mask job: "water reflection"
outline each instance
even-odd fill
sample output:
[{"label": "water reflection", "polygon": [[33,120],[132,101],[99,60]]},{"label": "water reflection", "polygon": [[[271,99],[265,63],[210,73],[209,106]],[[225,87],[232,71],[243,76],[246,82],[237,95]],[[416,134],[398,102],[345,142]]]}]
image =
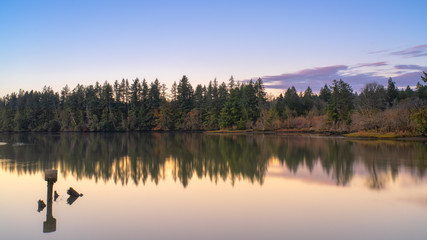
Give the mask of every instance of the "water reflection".
[{"label": "water reflection", "polygon": [[49,169],[45,171],[45,180],[47,183],[47,205],[46,220],[43,224],[43,231],[44,233],[55,232],[56,230],[56,220],[53,216],[52,206],[53,196],[53,186],[54,184],[57,180],[57,170],[56,170]]},{"label": "water reflection", "polygon": [[53,217],[52,202],[53,201],[48,201],[47,206],[46,219],[47,220],[43,222],[43,233],[47,233],[54,232],[56,231],[56,227],[57,223],[56,218]]},{"label": "water reflection", "polygon": [[339,138],[299,137],[272,135],[224,135],[169,133],[137,133],[87,134],[68,133],[55,135],[45,134],[0,134],[0,142],[9,143],[0,147],[0,159],[9,159],[13,161],[0,161],[1,169],[20,174],[34,174],[49,168],[61,169],[61,174],[65,176],[70,174],[78,179],[89,178],[98,181],[112,181],[126,185],[131,181],[137,184],[144,184],[149,180],[158,183],[165,178],[166,170],[171,170],[173,179],[186,187],[193,177],[208,178],[214,182],[221,180],[230,180],[233,185],[236,180],[243,179],[263,184],[268,166],[274,158],[296,175],[301,168],[312,171],[316,165],[320,166],[327,175],[338,185],[346,185],[350,183],[356,171],[355,166],[361,165],[366,176],[366,186],[373,189],[381,189],[396,178],[403,169],[409,169],[413,178],[425,177],[427,161],[427,147],[425,142],[348,140]]},{"label": "water reflection", "polygon": [[67,204],[72,205],[78,198],[83,196],[83,194],[81,194],[76,191],[72,188],[71,187],[67,190],[67,195],[68,193],[69,197],[67,200]]}]

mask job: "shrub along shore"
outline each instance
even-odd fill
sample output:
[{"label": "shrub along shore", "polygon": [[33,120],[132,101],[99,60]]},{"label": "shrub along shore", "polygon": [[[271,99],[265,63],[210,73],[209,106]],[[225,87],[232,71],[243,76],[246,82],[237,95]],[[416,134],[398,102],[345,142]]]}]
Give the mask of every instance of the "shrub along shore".
[{"label": "shrub along shore", "polygon": [[427,132],[427,74],[423,72],[422,83],[418,82],[414,90],[408,86],[404,89],[398,89],[390,77],[386,87],[376,83],[367,83],[360,93],[354,92],[349,84],[341,80],[334,80],[331,85],[324,85],[318,94],[313,93],[309,85],[304,92],[297,92],[296,87],[291,87],[277,97],[267,96],[262,79],[240,83],[231,78],[228,83],[219,83],[215,80],[206,85],[197,85],[194,90],[186,75],[169,90],[157,80],[149,84],[146,80],[135,79],[130,82],[126,79],[109,83],[84,86],[79,84],[72,91],[67,85],[59,92],[53,91],[49,86],[40,91],[25,91],[21,90],[17,93],[12,93],[0,99],[0,132],[65,132],[70,131],[89,132],[142,131],[202,131],[226,133],[235,132],[273,131],[279,133],[305,133],[342,134],[349,137],[402,137],[425,136]]}]

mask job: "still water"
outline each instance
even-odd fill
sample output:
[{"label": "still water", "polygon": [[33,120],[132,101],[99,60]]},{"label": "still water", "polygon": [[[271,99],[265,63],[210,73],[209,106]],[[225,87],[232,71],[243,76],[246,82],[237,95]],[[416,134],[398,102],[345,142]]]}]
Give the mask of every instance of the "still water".
[{"label": "still water", "polygon": [[[258,135],[229,135],[169,133],[135,133],[89,134],[66,133],[62,134],[0,134],[0,239],[427,239],[427,142],[356,140],[310,136]],[[38,209],[37,200],[47,201],[47,184],[44,180],[45,169],[58,169],[58,179],[53,188],[60,196],[46,208]],[[67,190],[71,187],[84,195],[70,201]]]}]

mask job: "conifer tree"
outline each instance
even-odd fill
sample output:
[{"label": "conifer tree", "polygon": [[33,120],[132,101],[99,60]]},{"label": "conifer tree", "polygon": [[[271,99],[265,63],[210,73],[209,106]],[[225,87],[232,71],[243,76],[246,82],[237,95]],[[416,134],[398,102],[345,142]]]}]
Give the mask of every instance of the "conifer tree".
[{"label": "conifer tree", "polygon": [[340,122],[345,122],[348,126],[351,122],[351,112],[354,108],[353,103],[353,92],[351,86],[340,79],[340,81],[334,80],[331,87],[332,91],[331,97],[328,103],[328,115],[331,120],[336,124]]}]

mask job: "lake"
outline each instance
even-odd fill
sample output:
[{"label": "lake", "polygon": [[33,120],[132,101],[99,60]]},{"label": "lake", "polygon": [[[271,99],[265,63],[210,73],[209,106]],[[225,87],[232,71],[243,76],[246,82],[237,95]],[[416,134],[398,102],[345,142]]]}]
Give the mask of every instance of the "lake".
[{"label": "lake", "polygon": [[[230,135],[194,133],[62,133],[58,134],[0,134],[0,239],[7,239],[374,239],[427,239],[427,142],[418,141],[352,140],[338,137],[294,136],[271,134],[242,134]],[[44,179],[44,172],[49,169],[58,169],[58,179],[52,188],[60,195],[45,208],[38,209],[37,201],[42,200],[47,204],[47,183]],[[71,187],[84,196],[71,199],[66,191]]]}]

